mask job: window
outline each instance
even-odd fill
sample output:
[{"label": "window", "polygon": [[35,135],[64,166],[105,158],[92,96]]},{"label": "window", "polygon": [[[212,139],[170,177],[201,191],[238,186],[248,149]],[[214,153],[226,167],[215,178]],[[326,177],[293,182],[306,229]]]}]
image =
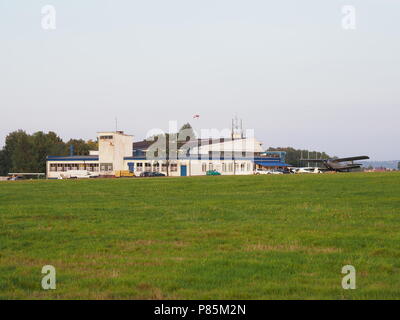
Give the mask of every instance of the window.
[{"label": "window", "polygon": [[113,164],[111,163],[104,163],[100,164],[100,171],[105,172],[109,172],[113,171]]},{"label": "window", "polygon": [[240,167],[241,171],[245,171],[245,164],[243,163],[241,163]]},{"label": "window", "polygon": [[151,163],[145,163],[145,171],[151,171]]},{"label": "window", "polygon": [[167,170],[167,166],[164,162],[161,167],[161,171],[164,172],[168,171]]},{"label": "window", "polygon": [[231,172],[233,171],[233,163],[229,163],[228,169],[229,167],[228,171]]},{"label": "window", "polygon": [[226,163],[222,163],[222,171],[225,172],[227,171],[226,168],[227,170]]},{"label": "window", "polygon": [[112,134],[111,136],[100,136],[100,139],[103,140],[109,140],[113,139],[113,138]]},{"label": "window", "polygon": [[98,171],[98,164],[87,164],[86,166],[86,170],[91,171],[89,172],[94,172]]},{"label": "window", "polygon": [[206,163],[202,163],[202,172],[206,172],[207,170],[207,164]]},{"label": "window", "polygon": [[171,172],[176,172],[177,170],[177,164],[171,164]]},{"label": "window", "polygon": [[213,164],[211,163],[209,163],[209,170],[213,170]]},{"label": "window", "polygon": [[159,163],[156,163],[153,165],[153,169],[155,172],[159,172],[160,171],[160,167]]},{"label": "window", "polygon": [[136,171],[140,172],[143,171],[143,163],[137,163],[136,166]]},{"label": "window", "polygon": [[53,172],[57,171],[57,165],[55,164],[50,164],[50,171]]}]

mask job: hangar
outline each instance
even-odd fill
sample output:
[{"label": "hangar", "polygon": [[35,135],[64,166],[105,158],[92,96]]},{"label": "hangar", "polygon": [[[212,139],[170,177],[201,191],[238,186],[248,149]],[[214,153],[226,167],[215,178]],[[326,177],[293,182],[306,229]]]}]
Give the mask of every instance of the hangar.
[{"label": "hangar", "polygon": [[163,173],[169,176],[194,176],[205,175],[210,170],[215,170],[224,175],[252,175],[255,168],[275,168],[288,166],[284,163],[284,154],[275,153],[267,153],[263,151],[261,142],[253,138],[247,138],[243,136],[233,136],[229,138],[211,139],[193,139],[186,141],[174,149],[163,147],[159,140],[134,142],[134,136],[125,134],[122,130],[112,132],[98,132],[98,150],[92,151],[86,156],[71,155],[62,157],[52,156],[47,156],[47,178],[58,178],[64,173],[71,170],[84,170],[95,173],[103,177],[112,177],[120,170],[128,170],[136,175],[146,171],[154,171]]}]

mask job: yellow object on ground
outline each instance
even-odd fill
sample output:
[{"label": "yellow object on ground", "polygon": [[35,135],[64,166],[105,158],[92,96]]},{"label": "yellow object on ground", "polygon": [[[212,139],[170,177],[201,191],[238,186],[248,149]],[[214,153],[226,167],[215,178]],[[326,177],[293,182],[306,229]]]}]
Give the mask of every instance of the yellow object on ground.
[{"label": "yellow object on ground", "polygon": [[115,176],[118,177],[133,177],[135,176],[134,173],[131,172],[127,170],[122,170],[120,171],[116,171]]}]

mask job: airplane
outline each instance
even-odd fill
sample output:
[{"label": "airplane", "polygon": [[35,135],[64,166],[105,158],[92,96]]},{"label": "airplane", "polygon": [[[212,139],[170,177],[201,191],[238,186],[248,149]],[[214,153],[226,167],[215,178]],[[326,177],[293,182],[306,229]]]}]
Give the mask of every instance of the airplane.
[{"label": "airplane", "polygon": [[356,156],[354,157],[342,158],[320,159],[302,159],[302,161],[321,163],[324,167],[326,167],[321,170],[329,171],[344,172],[348,172],[352,169],[357,169],[359,168],[363,165],[361,164],[354,163],[355,160],[365,160],[370,158],[367,156]]}]

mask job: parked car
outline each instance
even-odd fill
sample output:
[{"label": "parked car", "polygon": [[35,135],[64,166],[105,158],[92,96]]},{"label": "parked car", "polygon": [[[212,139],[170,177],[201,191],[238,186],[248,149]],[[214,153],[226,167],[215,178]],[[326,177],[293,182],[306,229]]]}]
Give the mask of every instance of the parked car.
[{"label": "parked car", "polygon": [[26,179],[22,176],[15,176],[8,178],[9,181],[13,181],[24,180]]},{"label": "parked car", "polygon": [[283,174],[283,172],[279,170],[273,170],[269,171],[269,174],[280,175],[278,174]]},{"label": "parked car", "polygon": [[220,175],[222,174],[215,170],[208,170],[206,173],[207,176],[215,176]]},{"label": "parked car", "polygon": [[296,171],[296,173],[301,174],[299,173],[314,174],[318,174],[323,172],[317,168],[311,167],[304,167],[302,168],[298,168]]},{"label": "parked car", "polygon": [[277,169],[276,171],[282,172],[282,174],[292,174],[293,172],[288,169]]},{"label": "parked car", "polygon": [[166,176],[166,175],[160,172],[155,172],[145,171],[140,174],[140,177],[161,177]]},{"label": "parked car", "polygon": [[261,175],[270,174],[270,171],[265,169],[255,169],[253,173],[256,175]]}]

